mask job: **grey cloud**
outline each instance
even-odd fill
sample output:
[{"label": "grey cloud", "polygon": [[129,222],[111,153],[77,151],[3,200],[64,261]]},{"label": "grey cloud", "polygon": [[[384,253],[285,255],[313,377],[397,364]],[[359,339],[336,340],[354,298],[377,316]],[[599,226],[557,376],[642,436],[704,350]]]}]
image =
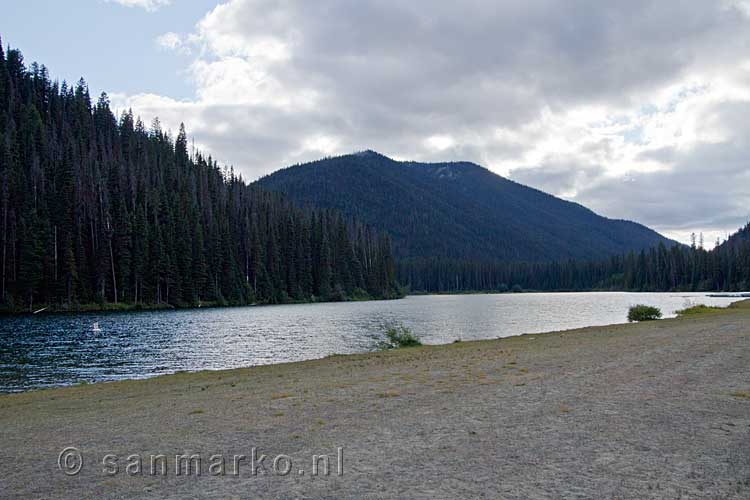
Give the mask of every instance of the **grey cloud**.
[{"label": "grey cloud", "polygon": [[676,164],[673,168],[649,173],[632,174],[624,178],[601,178],[581,190],[575,199],[597,211],[624,218],[643,221],[660,228],[696,230],[707,228],[733,230],[747,223],[750,219],[750,147],[746,144],[719,143],[719,144],[702,145],[675,157]]},{"label": "grey cloud", "polygon": [[675,162],[678,157],[678,153],[674,147],[662,147],[658,148],[645,150],[639,153],[638,158],[642,160],[653,160],[665,164],[669,164]]},{"label": "grey cloud", "polygon": [[579,189],[581,186],[585,186],[603,176],[604,169],[596,165],[588,165],[584,166],[567,163],[550,163],[531,168],[515,169],[510,172],[509,177],[520,183],[532,186],[549,193],[560,194]]},{"label": "grey cloud", "polygon": [[703,127],[714,128],[721,126],[732,132],[729,140],[715,143],[698,144],[682,152],[672,147],[645,150],[639,156],[645,159],[655,160],[670,167],[652,172],[633,173],[620,177],[608,176],[603,168],[570,164],[561,165],[554,163],[543,164],[536,168],[512,170],[511,178],[554,193],[577,190],[574,200],[609,216],[641,221],[660,229],[696,231],[707,230],[732,232],[750,221],[750,131],[745,120],[750,112],[750,103],[736,102],[722,102],[710,109],[709,115],[702,120]]},{"label": "grey cloud", "polygon": [[[469,160],[494,168],[493,162],[512,160],[534,146],[534,132],[524,132],[521,143],[497,138],[493,132],[498,128],[518,131],[549,111],[562,113],[578,105],[601,105],[613,110],[644,105],[644,99],[694,72],[720,72],[745,56],[750,43],[749,19],[719,2],[700,0],[629,1],[573,0],[481,1],[305,1],[239,0],[213,14],[217,24],[206,29],[200,57],[208,61],[220,57],[211,50],[211,38],[225,33],[248,43],[264,36],[289,43],[289,59],[268,64],[267,72],[293,94],[312,88],[320,98],[314,109],[296,110],[244,104],[198,102],[186,109],[160,111],[161,115],[172,113],[171,122],[185,121],[189,130],[215,156],[236,166],[250,180],[292,161],[310,160],[322,155],[319,151],[299,149],[304,138],[319,134],[336,138],[339,152],[371,148],[396,156],[421,160]],[[747,147],[730,143],[697,146],[691,152],[657,149],[641,153],[641,158],[675,165],[670,171],[634,175],[627,183],[604,176],[604,166],[594,166],[582,157],[546,158],[535,168],[513,169],[512,178],[555,193],[577,190],[576,199],[606,215],[626,217],[662,227],[739,218],[748,193],[734,184],[746,179],[740,164],[749,157]],[[746,113],[729,103],[717,106],[710,126],[747,134]],[[617,145],[607,138],[584,145],[579,153],[607,161],[616,157]],[[424,139],[438,133],[457,138],[456,146],[440,151],[424,147]],[[237,54],[251,62],[258,55]],[[227,123],[226,131],[215,125]]]}]

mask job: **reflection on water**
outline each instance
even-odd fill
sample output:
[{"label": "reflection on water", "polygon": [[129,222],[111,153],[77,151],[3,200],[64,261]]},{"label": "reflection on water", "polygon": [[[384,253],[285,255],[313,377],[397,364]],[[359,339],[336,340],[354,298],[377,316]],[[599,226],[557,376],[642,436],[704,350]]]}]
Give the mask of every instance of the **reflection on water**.
[{"label": "reflection on water", "polygon": [[317,358],[333,353],[350,353],[371,350],[384,322],[401,322],[410,327],[428,344],[450,343],[458,338],[465,340],[493,338],[586,326],[626,322],[627,307],[639,303],[658,306],[669,317],[676,310],[695,303],[726,306],[736,298],[707,298],[704,294],[618,293],[532,294],[415,296],[395,301],[383,301],[183,310],[0,317],[0,391],[5,392],[76,383],[146,377],[183,370],[221,369]]}]

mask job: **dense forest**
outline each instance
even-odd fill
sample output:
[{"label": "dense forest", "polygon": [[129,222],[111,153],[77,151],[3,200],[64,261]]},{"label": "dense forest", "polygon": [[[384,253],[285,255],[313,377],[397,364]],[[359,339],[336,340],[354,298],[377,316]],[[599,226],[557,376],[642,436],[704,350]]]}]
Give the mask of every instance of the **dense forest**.
[{"label": "dense forest", "polygon": [[633,222],[605,218],[578,204],[566,201],[502,177],[478,165],[466,162],[428,163],[397,161],[372,151],[324,159],[280,170],[257,181],[261,186],[284,194],[301,205],[335,209],[389,233],[393,239],[396,258],[433,258],[475,261],[520,261],[540,262],[566,259],[599,259],[655,247],[661,242],[668,246],[674,243],[649,228]]},{"label": "dense forest", "polygon": [[73,86],[51,80],[45,67],[34,64],[26,68],[20,51],[8,49],[6,55],[0,42],[0,215],[1,257],[0,310],[31,310],[47,306],[76,309],[82,305],[111,303],[152,305],[237,304],[395,296],[398,292],[389,238],[332,210],[300,210],[278,195],[247,184],[229,168],[220,168],[213,159],[191,149],[183,126],[174,140],[156,121],[148,128],[130,112],[114,116],[105,93],[93,105],[83,79]]},{"label": "dense forest", "polygon": [[552,291],[612,290],[631,291],[750,291],[750,224],[710,251],[706,250],[694,242],[691,246],[675,245],[668,247],[662,243],[651,249],[594,261],[569,260],[540,263],[518,262],[472,262],[464,260],[432,258],[428,259],[404,259],[398,262],[398,279],[413,291],[448,292],[477,291],[514,291],[529,290]]}]

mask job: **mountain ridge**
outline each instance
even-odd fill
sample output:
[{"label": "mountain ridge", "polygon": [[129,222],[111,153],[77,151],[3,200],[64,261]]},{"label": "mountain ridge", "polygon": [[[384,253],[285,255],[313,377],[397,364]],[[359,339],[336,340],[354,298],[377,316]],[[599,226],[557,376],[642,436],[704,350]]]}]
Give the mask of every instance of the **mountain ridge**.
[{"label": "mountain ridge", "polygon": [[565,200],[498,175],[480,165],[465,161],[430,163],[395,160],[371,149],[286,167],[256,181],[261,187],[283,193],[298,204],[335,209],[391,233],[398,257],[444,257],[475,260],[545,261],[569,258],[593,259],[675,242],[636,222],[606,218],[577,203]]}]

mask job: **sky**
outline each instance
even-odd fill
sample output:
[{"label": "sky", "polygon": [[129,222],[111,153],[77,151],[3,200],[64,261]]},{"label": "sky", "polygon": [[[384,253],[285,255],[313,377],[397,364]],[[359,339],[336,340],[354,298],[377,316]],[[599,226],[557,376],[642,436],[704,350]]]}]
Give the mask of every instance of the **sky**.
[{"label": "sky", "polygon": [[4,44],[21,49],[27,61],[45,63],[53,76],[70,81],[85,77],[94,96],[105,90],[118,110],[130,108],[148,123],[158,115],[163,127],[176,131],[182,121],[198,147],[252,180],[287,165],[371,148],[393,158],[423,161],[470,160],[512,179],[584,205],[607,217],[635,220],[677,240],[688,243],[692,232],[703,232],[707,243],[724,237],[750,221],[750,0],[589,0],[468,0],[461,2],[433,0],[319,0],[315,2],[300,0],[82,0],[74,2],[24,1],[5,6],[0,33]]}]

